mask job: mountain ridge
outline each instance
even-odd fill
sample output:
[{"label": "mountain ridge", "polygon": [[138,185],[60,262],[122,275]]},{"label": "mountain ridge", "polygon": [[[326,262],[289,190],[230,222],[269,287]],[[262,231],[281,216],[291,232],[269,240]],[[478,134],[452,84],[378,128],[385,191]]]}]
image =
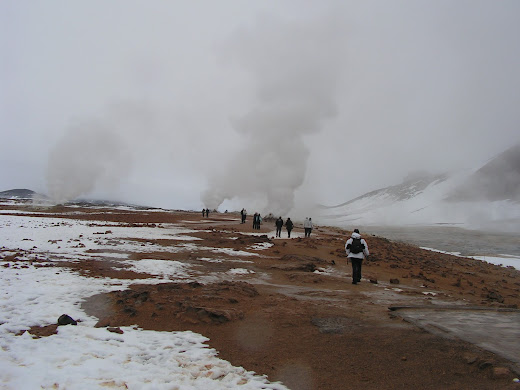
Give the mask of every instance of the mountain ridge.
[{"label": "mountain ridge", "polygon": [[448,174],[419,174],[405,179],[401,184],[390,186],[369,192],[335,206],[319,206],[320,218],[323,222],[341,226],[353,224],[394,226],[401,225],[455,225],[473,229],[497,229],[505,231],[520,230],[520,144],[509,148],[475,170]]}]

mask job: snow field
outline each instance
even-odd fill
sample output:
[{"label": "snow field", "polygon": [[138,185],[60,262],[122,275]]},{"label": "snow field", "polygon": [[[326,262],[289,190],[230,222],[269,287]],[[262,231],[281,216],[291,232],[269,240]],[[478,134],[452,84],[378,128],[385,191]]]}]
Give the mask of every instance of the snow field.
[{"label": "snow field", "polygon": [[[218,358],[215,350],[208,348],[205,337],[192,332],[164,332],[148,331],[134,327],[122,327],[123,334],[112,333],[103,328],[94,328],[97,318],[86,315],[81,308],[81,302],[88,297],[100,293],[123,289],[136,281],[105,278],[88,278],[64,268],[51,266],[57,261],[76,258],[95,259],[100,253],[89,254],[87,249],[113,249],[114,244],[122,252],[138,251],[142,244],[125,239],[138,238],[188,240],[187,236],[177,236],[182,232],[187,233],[191,231],[173,226],[158,228],[118,226],[113,224],[100,226],[85,222],[50,218],[0,215],[0,231],[3,255],[18,254],[15,260],[1,262],[0,275],[0,389],[152,389],[156,390],[221,389],[287,389],[282,384],[269,382],[263,377]],[[129,260],[121,254],[115,254],[135,271],[158,275],[155,279],[140,280],[139,283],[161,283],[170,278],[189,278],[189,266],[177,261],[146,259],[138,261]],[[67,314],[79,321],[77,326],[59,326],[57,335],[35,339],[28,333],[16,335],[32,326],[43,326],[56,323],[60,314]],[[189,250],[191,243],[182,245],[179,250]],[[20,255],[22,250],[27,252],[25,256]],[[111,253],[101,253],[104,258]],[[239,268],[231,273],[240,273]]]}]

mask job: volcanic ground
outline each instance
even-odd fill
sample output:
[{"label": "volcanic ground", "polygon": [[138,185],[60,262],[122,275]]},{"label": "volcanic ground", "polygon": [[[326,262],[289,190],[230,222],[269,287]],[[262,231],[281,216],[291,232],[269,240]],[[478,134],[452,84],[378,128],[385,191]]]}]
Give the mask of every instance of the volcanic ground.
[{"label": "volcanic ground", "polygon": [[[135,325],[144,329],[162,331],[193,331],[209,338],[208,344],[218,351],[219,357],[296,390],[379,389],[415,388],[428,389],[518,389],[520,385],[512,381],[520,372],[520,357],[514,348],[510,354],[469,341],[449,329],[416,320],[406,313],[423,310],[431,317],[437,312],[456,316],[457,323],[471,328],[478,314],[517,315],[520,302],[520,271],[475,260],[426,250],[380,237],[365,236],[371,253],[369,260],[364,262],[362,283],[351,285],[351,269],[344,252],[344,244],[351,231],[322,226],[315,227],[310,238],[303,238],[303,227],[297,224],[291,240],[284,229],[281,239],[274,238],[274,221],[264,220],[260,230],[252,230],[251,217],[242,225],[238,213],[212,213],[204,219],[200,212],[105,209],[60,206],[48,208],[19,204],[1,208],[11,215],[24,215],[86,221],[91,224],[116,223],[128,228],[144,226],[159,230],[172,225],[191,230],[185,235],[198,240],[187,243],[178,239],[139,237],[131,238],[143,248],[127,255],[135,263],[143,262],[139,270],[113,257],[104,259],[59,261],[53,266],[67,268],[90,278],[112,278],[132,280],[128,288],[87,297],[81,306],[85,312],[100,319],[96,325],[118,333],[123,326]],[[154,259],[178,263],[197,270],[197,276],[189,279],[173,278],[160,284],[147,284],[143,281],[157,276],[146,272],[146,262]],[[37,338],[55,334],[57,325],[48,323],[33,327],[28,331]],[[13,254],[4,246],[0,254],[0,265],[9,266],[10,262],[25,255],[23,249]],[[108,237],[115,234],[108,228],[98,234]],[[117,254],[120,250],[115,239],[110,250]],[[500,334],[500,327],[491,327],[486,332]]]}]

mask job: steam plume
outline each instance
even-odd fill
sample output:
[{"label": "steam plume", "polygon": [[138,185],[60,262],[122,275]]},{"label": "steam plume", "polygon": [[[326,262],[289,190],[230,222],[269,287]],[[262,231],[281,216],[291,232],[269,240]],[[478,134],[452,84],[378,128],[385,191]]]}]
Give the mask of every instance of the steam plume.
[{"label": "steam plume", "polygon": [[208,189],[202,194],[202,200],[207,207],[216,208],[227,199],[238,198],[248,206],[282,215],[293,209],[295,191],[304,182],[309,151],[304,142],[304,136],[321,131],[325,119],[336,115],[335,90],[339,78],[340,60],[340,36],[333,19],[297,24],[286,24],[273,20],[262,20],[262,26],[252,31],[242,31],[232,46],[238,61],[254,78],[256,85],[256,101],[250,111],[232,123],[234,129],[245,137],[245,145],[234,157],[228,167],[211,178]]},{"label": "steam plume", "polygon": [[147,136],[152,128],[152,120],[150,112],[142,106],[125,102],[111,106],[107,113],[96,120],[84,120],[72,126],[68,130],[50,152],[47,168],[47,184],[50,198],[57,203],[62,203],[90,193],[97,189],[116,189],[122,178],[129,174],[136,154],[141,152]]}]

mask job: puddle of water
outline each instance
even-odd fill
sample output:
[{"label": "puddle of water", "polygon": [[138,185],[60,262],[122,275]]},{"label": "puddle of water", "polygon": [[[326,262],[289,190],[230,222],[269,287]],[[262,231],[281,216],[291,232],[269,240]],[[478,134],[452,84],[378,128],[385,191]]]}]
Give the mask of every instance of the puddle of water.
[{"label": "puddle of water", "polygon": [[514,363],[516,369],[520,374],[520,310],[505,311],[449,308],[450,309],[404,308],[396,311],[397,315],[409,321],[426,330],[437,329],[446,336],[453,337],[469,342],[494,353]]}]

